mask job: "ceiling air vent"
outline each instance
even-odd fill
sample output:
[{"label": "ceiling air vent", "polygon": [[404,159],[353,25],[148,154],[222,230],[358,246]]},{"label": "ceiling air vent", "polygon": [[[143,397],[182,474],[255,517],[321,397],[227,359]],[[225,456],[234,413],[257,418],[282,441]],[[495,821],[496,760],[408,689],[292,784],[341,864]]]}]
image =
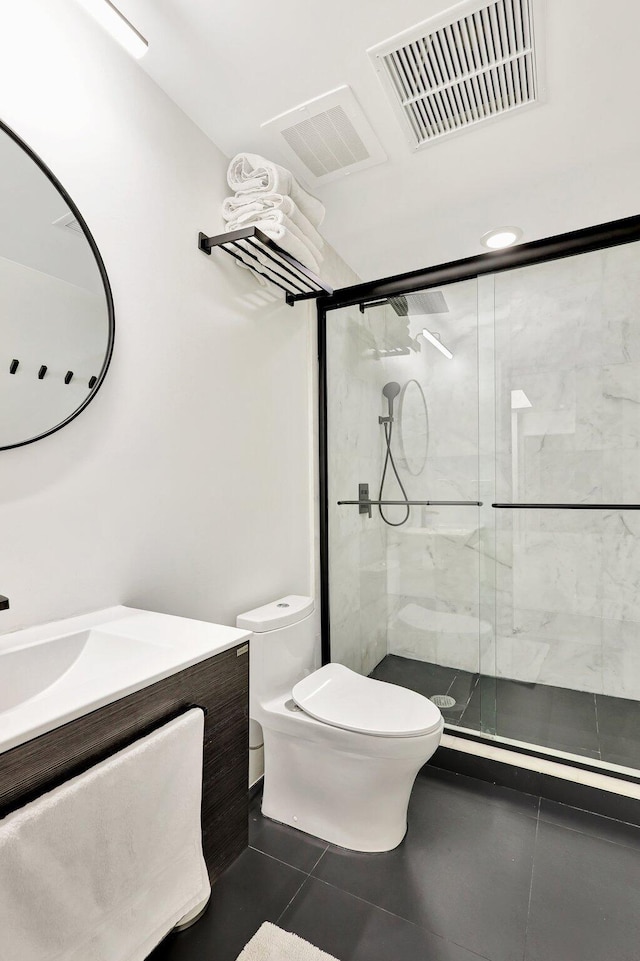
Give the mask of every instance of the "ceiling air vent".
[{"label": "ceiling air vent", "polygon": [[358,104],[350,88],[346,85],[286,112],[261,125],[262,129],[279,135],[279,146],[284,149],[294,170],[298,169],[302,176],[317,183],[324,183],[384,161],[386,157],[381,145]]},{"label": "ceiling air vent", "polygon": [[370,56],[413,147],[418,148],[438,138],[450,135],[540,100],[542,87],[540,45],[533,42],[541,30],[541,0],[473,0],[458,5],[368,50]]}]

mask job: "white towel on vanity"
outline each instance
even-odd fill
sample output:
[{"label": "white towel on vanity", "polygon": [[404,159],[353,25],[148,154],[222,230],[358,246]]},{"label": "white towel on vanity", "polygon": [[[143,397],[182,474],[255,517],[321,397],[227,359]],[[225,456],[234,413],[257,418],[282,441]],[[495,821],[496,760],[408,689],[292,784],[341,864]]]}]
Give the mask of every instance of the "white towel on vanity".
[{"label": "white towel on vanity", "polygon": [[195,708],[117,754],[0,821],[0,956],[3,961],[142,961],[182,917],[207,898],[210,888],[202,851],[200,809],[201,805],[204,714]]},{"label": "white towel on vanity", "polygon": [[250,153],[239,153],[231,160],[227,175],[228,184],[237,195],[265,193],[275,193],[289,196],[299,209],[316,228],[320,225],[324,217],[324,205],[300,186],[290,171],[258,155]]}]

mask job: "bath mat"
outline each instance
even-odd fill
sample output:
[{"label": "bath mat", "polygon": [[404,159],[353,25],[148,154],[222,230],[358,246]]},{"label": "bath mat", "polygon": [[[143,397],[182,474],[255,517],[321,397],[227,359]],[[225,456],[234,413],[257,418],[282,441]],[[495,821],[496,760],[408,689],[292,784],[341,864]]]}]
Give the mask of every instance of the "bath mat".
[{"label": "bath mat", "polygon": [[287,932],[266,921],[244,948],[236,961],[336,961],[336,959],[294,934]]}]

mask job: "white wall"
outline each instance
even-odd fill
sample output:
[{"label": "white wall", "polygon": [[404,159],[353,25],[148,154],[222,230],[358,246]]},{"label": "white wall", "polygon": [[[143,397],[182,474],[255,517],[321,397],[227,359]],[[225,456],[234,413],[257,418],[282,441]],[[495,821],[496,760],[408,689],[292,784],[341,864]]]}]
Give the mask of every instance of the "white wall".
[{"label": "white wall", "polygon": [[[284,592],[309,592],[313,583],[313,436],[314,305],[263,304],[253,278],[222,255],[207,257],[196,248],[197,230],[218,231],[226,161],[218,150],[76,4],[65,0],[24,0],[3,11],[0,38],[0,115],[48,164],[75,200],[94,234],[108,270],[115,300],[116,342],[111,369],[93,404],[69,426],[41,442],[0,454],[0,592],[11,597],[11,610],[0,615],[0,632],[120,602],[233,624],[236,613]],[[346,269],[341,281],[336,261],[332,279],[339,284],[352,279]]]}]

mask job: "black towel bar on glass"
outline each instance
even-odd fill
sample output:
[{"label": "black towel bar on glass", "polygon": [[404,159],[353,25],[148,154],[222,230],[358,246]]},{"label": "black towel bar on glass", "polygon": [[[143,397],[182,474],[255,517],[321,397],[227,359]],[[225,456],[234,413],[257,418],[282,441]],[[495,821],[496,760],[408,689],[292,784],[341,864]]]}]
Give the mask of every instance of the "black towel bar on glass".
[{"label": "black towel bar on glass", "polygon": [[587,503],[492,503],[492,508],[503,509],[549,509],[562,510],[566,509],[581,510],[640,510],[640,504]]},{"label": "black towel bar on glass", "polygon": [[338,506],[346,505],[371,506],[478,506],[482,506],[483,502],[478,501],[448,500],[373,500],[364,499],[360,500],[342,500],[337,502]]}]

